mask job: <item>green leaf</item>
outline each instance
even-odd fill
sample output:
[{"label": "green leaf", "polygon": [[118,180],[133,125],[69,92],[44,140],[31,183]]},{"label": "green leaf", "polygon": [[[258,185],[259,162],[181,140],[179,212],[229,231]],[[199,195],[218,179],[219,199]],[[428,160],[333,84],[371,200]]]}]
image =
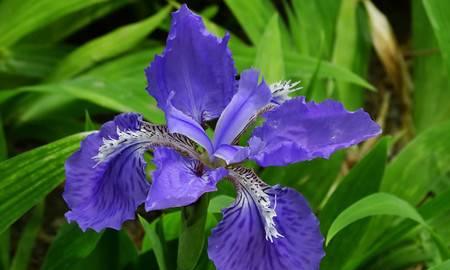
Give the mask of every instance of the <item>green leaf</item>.
[{"label": "green leaf", "polygon": [[118,231],[107,229],[103,233],[95,248],[86,258],[78,260],[76,264],[69,266],[69,270],[112,270],[133,269],[138,257],[138,255],[136,247],[125,230]]},{"label": "green leaf", "polygon": [[0,49],[0,71],[9,75],[16,75],[25,76],[33,78],[42,78],[50,74],[51,72],[60,61],[60,60],[66,56],[69,51],[69,47],[63,46],[41,45],[27,43],[25,44],[21,44],[8,49]]},{"label": "green leaf", "polygon": [[[302,95],[304,95],[306,100],[312,100],[318,102],[322,101],[323,100],[327,97],[327,95],[326,91],[321,90],[325,87],[324,82],[320,83],[319,81],[318,83],[318,75],[320,71],[322,62],[322,59],[318,59],[315,69],[315,70],[306,86]],[[322,54],[323,46],[322,48],[323,40],[320,44],[319,49],[318,48],[319,54],[317,55],[321,56]],[[323,88],[321,89],[318,88]]]},{"label": "green leaf", "polygon": [[164,114],[156,107],[156,103],[152,97],[144,90],[145,86],[145,78],[142,76],[114,81],[86,76],[79,79],[52,84],[44,85],[40,85],[25,87],[14,90],[0,91],[0,103],[5,101],[21,92],[48,93],[63,93],[74,97],[91,102],[100,106],[120,112],[138,112],[144,115],[145,118],[156,123],[164,123]]},{"label": "green leaf", "polygon": [[208,204],[209,203],[208,194],[204,194],[195,204],[189,206],[183,207],[181,213],[182,218],[178,249],[177,266],[177,270],[190,270],[194,269],[198,262],[205,242],[205,226],[207,214]]},{"label": "green leaf", "polygon": [[[336,27],[336,37],[333,54],[332,61],[335,64],[353,71],[359,74],[363,74],[367,71],[370,45],[368,42],[364,42],[362,34],[368,32],[367,19],[361,20],[358,15],[359,0],[342,0],[338,19]],[[356,88],[338,79],[336,84],[337,90],[337,95],[339,99],[348,109],[353,110],[362,107],[363,98],[361,89]]]},{"label": "green leaf", "polygon": [[[370,258],[378,255],[397,245],[415,230],[416,230],[419,225],[409,220],[405,220],[399,224],[394,228],[379,236],[364,254],[364,256],[352,259],[351,265],[354,265],[348,269],[353,269],[367,258]],[[448,216],[450,209],[450,188],[445,193],[440,194],[429,202],[421,206],[418,211],[427,223],[434,227],[433,221],[439,220],[439,217]],[[448,223],[449,222],[444,222],[446,228]]]},{"label": "green leaf", "polygon": [[101,2],[105,0],[68,0],[64,1],[44,0],[25,0],[21,1],[9,0],[0,1],[0,18],[3,18],[0,22],[0,47],[9,47],[28,34],[65,16]]},{"label": "green leaf", "polygon": [[221,210],[225,208],[230,206],[234,201],[235,200],[234,198],[227,195],[218,195],[211,199],[208,208],[208,213],[221,213]]},{"label": "green leaf", "polygon": [[[5,270],[9,269],[10,259],[10,249],[11,239],[10,231],[9,229],[5,229],[4,231],[0,233],[0,270]],[[0,117],[0,161],[6,160],[7,156],[7,151],[6,140],[5,135],[3,129],[3,124],[1,114]]]},{"label": "green leaf", "polygon": [[102,17],[113,12],[131,2],[127,0],[111,0],[109,1],[101,1],[89,7],[76,12],[71,13],[41,28],[24,38],[25,43],[49,44],[58,42],[68,37],[72,34]]},{"label": "green leaf", "polygon": [[159,11],[158,13],[142,21],[121,27],[112,32],[93,40],[78,48],[64,59],[54,72],[48,79],[48,81],[57,81],[69,78],[98,63],[121,54],[133,48],[158,26],[168,15],[172,7],[168,6]]},{"label": "green leaf", "polygon": [[0,233],[0,268],[1,270],[5,270],[9,269],[10,261],[10,249],[11,241],[10,229],[7,229]]},{"label": "green leaf", "polygon": [[44,209],[45,205],[43,201],[32,210],[30,218],[26,224],[21,234],[15,254],[11,264],[10,270],[24,270],[28,269],[30,261],[33,248],[44,219]]},{"label": "green leaf", "polygon": [[97,130],[99,128],[92,120],[88,111],[87,109],[85,112],[85,126],[84,131],[88,131]]},{"label": "green leaf", "polygon": [[6,138],[4,133],[3,122],[1,114],[0,115],[0,161],[2,161],[6,159],[7,157],[7,143]]},{"label": "green leaf", "polygon": [[[383,177],[387,159],[389,138],[384,136],[377,144],[362,160],[357,163],[345,177],[326,203],[324,208],[320,212],[319,218],[322,232],[327,232],[333,221],[343,210],[359,200],[370,194],[378,192],[381,181]],[[353,253],[358,247],[359,242],[367,227],[368,221],[353,224],[336,236],[335,240],[327,247],[326,252],[328,255],[322,262],[321,267],[324,269],[346,269],[343,265],[354,257]]]},{"label": "green leaf", "polygon": [[[430,252],[424,251],[424,246],[420,243],[413,243],[409,245],[402,245],[394,249],[389,251],[389,253],[385,254],[374,262],[367,265],[368,270],[391,269],[407,269],[415,265],[422,265],[424,261],[428,261],[432,258]],[[363,269],[367,269],[365,266]]]},{"label": "green leaf", "polygon": [[364,198],[358,201],[347,208],[334,220],[328,231],[326,239],[327,246],[336,234],[349,225],[361,219],[372,216],[381,215],[390,215],[404,218],[408,218],[415,221],[421,225],[428,226],[416,209],[407,202],[393,195],[385,193],[375,193]]},{"label": "green leaf", "polygon": [[[450,133],[450,122],[446,122],[445,124],[428,129],[423,132],[407,145],[388,165],[380,187],[380,191],[392,194],[404,200],[412,205],[418,205],[426,198],[428,193],[432,192],[438,194],[446,190],[440,187],[449,181],[448,173],[450,172],[450,142],[447,138]],[[375,217],[371,219],[369,227],[366,234],[362,240],[359,252],[363,254],[368,250],[372,249],[375,244],[387,234],[387,230],[392,224],[395,219],[383,217]]]},{"label": "green leaf", "polygon": [[242,27],[251,41],[255,45],[259,43],[266,27],[267,22],[272,18],[275,12],[275,9],[272,4],[270,0],[248,0],[244,1],[236,0],[226,0],[225,2],[239,22]]},{"label": "green leaf", "polygon": [[267,24],[263,34],[259,42],[256,47],[256,56],[254,66],[260,70],[265,80],[269,83],[273,83],[284,79],[285,77],[284,67],[282,46],[281,42],[281,38],[278,21],[278,14],[274,14]]},{"label": "green leaf", "polygon": [[42,270],[50,270],[67,269],[68,267],[77,263],[88,256],[93,251],[102,235],[102,233],[98,233],[92,230],[89,230],[85,232],[81,231],[77,224],[74,223],[70,224],[65,223],[59,231],[55,239],[52,243],[44,260]]},{"label": "green leaf", "polygon": [[[438,43],[435,34],[423,6],[423,0],[416,0],[412,2],[412,50],[415,52],[413,60],[412,78],[414,86],[413,105],[413,113],[416,130],[419,133],[432,126],[446,121],[450,119],[450,106],[448,106],[448,100],[450,100],[450,92],[449,77],[446,65],[442,57],[444,48],[437,52],[432,52],[438,49]],[[448,35],[445,29],[436,35]],[[433,5],[431,0],[429,4]]]},{"label": "green leaf", "polygon": [[[286,78],[296,79],[301,78],[308,78],[314,75],[318,64],[319,59],[307,56],[291,51],[284,51],[284,57],[283,61],[285,65]],[[373,91],[375,88],[363,78],[346,68],[327,61],[321,61],[321,67],[317,75],[319,79],[328,78],[335,79],[354,84],[358,86],[366,88]],[[233,57],[236,63],[236,65],[242,69],[246,69],[253,65],[256,54],[256,50],[253,48],[245,48],[247,49],[240,48],[240,50],[233,50]]]},{"label": "green leaf", "polygon": [[145,82],[145,76],[143,71],[149,64],[152,61],[156,54],[162,53],[163,47],[160,45],[156,45],[151,47],[128,54],[108,62],[99,66],[94,67],[93,69],[88,72],[87,76],[103,78],[103,79],[114,80],[121,79],[129,77],[140,77],[140,81]]},{"label": "green leaf", "polygon": [[447,71],[450,77],[450,34],[448,30],[450,27],[450,22],[447,11],[450,9],[450,2],[446,0],[423,0],[424,6],[429,18],[439,45],[444,60],[447,65]]},{"label": "green leaf", "polygon": [[340,184],[328,200],[320,214],[321,227],[324,232],[328,230],[333,221],[343,210],[359,200],[373,193],[377,192],[384,174],[384,170],[387,160],[389,137],[383,137],[377,144],[363,159],[356,164],[344,178]]},{"label": "green leaf", "polygon": [[166,256],[167,252],[165,249],[165,241],[163,228],[162,217],[156,220],[149,224],[144,218],[140,217],[141,224],[143,225],[145,233],[145,237],[150,243],[156,258],[158,266],[160,270],[164,270],[168,269],[167,266],[167,260]]},{"label": "green leaf", "polygon": [[326,55],[331,51],[331,37],[326,18],[325,18],[318,1],[300,0],[294,0],[292,3],[293,9],[297,23],[295,28],[291,30],[292,35],[296,37],[293,39],[297,41],[297,48],[304,54],[312,56],[321,56],[317,46],[320,44],[324,44]]},{"label": "green leaf", "polygon": [[342,161],[344,160],[345,155],[344,151],[338,151],[331,156],[329,160],[321,159],[317,159],[281,167],[278,166],[265,168],[260,177],[266,182],[272,185],[278,184],[293,187],[304,195],[313,209],[319,209],[321,204],[335,181],[341,168]]},{"label": "green leaf", "polygon": [[[319,59],[313,57],[305,56],[292,52],[285,52],[285,56],[284,61],[286,65],[286,78],[296,78],[309,77],[313,76],[316,70],[318,63]],[[317,75],[318,78],[332,78],[342,82],[351,83],[361,87],[366,88],[370,90],[374,90],[375,88],[363,78],[353,72],[349,69],[341,66],[337,64],[326,61],[322,61],[320,64],[320,69]]]},{"label": "green leaf", "polygon": [[200,14],[201,16],[207,19],[210,19],[217,15],[218,11],[219,13],[219,9],[218,5],[210,5],[206,7],[200,12]]},{"label": "green leaf", "polygon": [[[145,88],[146,82],[143,74],[143,70],[155,55],[163,49],[159,47],[144,50],[121,57],[92,69],[86,75],[74,80],[52,84],[37,85],[30,88],[26,88],[22,90],[18,89],[0,92],[0,104],[2,101],[2,95],[5,95],[5,100],[24,91],[32,92],[34,91],[47,93],[53,93],[42,98],[36,98],[36,94],[27,102],[23,106],[25,108],[15,114],[19,116],[16,121],[19,123],[32,122],[38,119],[51,116],[62,107],[68,107],[75,102],[74,97],[86,100],[113,110],[121,112],[134,111],[143,113],[150,120],[157,122],[163,122],[164,118],[162,112],[151,104],[157,103],[146,93]],[[66,85],[78,84],[81,89],[71,92],[75,95],[65,93],[62,89]],[[100,93],[107,96],[103,98],[98,98],[92,97],[93,91],[100,91]],[[97,90],[105,84],[112,89]],[[84,85],[89,81],[92,82],[91,86]],[[111,98],[116,100],[116,102],[107,102]],[[84,83],[77,80],[85,81]],[[134,78],[132,82],[130,78]]]},{"label": "green leaf", "polygon": [[88,133],[76,134],[24,153],[9,159],[0,163],[0,194],[0,211],[2,214],[0,221],[0,234],[32,207],[42,200],[45,196],[61,183],[64,179],[64,162],[75,150],[79,148],[80,142]]},{"label": "green leaf", "polygon": [[[450,134],[450,121],[446,123],[429,129],[418,136],[405,147],[392,161],[388,166],[381,187],[381,191],[385,192],[392,193],[414,205],[417,205],[429,191],[433,191],[437,193],[441,192],[438,185],[440,180],[444,179],[448,179],[448,174],[450,171],[450,140],[448,140],[448,134]],[[414,179],[414,185],[411,185],[411,179]]]},{"label": "green leaf", "polygon": [[180,233],[181,219],[180,211],[176,211],[170,213],[164,214],[163,221],[163,228],[165,239],[166,241],[170,241],[178,238]]},{"label": "green leaf", "polygon": [[433,267],[429,268],[429,270],[446,270],[450,269],[450,260],[448,260],[440,264]]}]

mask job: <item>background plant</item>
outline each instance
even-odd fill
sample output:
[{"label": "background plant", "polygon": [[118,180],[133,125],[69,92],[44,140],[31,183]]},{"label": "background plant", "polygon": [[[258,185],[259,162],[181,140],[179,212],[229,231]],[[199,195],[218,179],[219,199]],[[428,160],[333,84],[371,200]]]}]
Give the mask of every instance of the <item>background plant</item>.
[{"label": "background plant", "polygon": [[[248,0],[205,1],[189,3],[192,9],[202,14],[210,30],[221,35],[228,30],[232,35],[230,46],[239,70],[253,66],[260,68],[268,83],[280,78],[302,81],[300,94],[317,101],[330,97],[340,100],[349,110],[364,106],[384,128],[384,135],[348,151],[340,151],[327,160],[317,160],[282,168],[258,169],[265,181],[294,187],[305,195],[319,216],[323,234],[327,236],[327,254],[320,269],[448,269],[450,256],[450,92],[448,80],[450,69],[450,20],[446,14],[450,7],[448,0],[416,0],[399,2],[359,0],[294,0],[288,1]],[[76,225],[64,222],[65,206],[61,198],[65,159],[78,148],[80,140],[106,119],[119,112],[134,111],[142,113],[147,120],[162,124],[163,115],[144,91],[145,81],[143,70],[162,48],[169,24],[169,14],[179,3],[162,1],[96,0],[71,0],[63,1],[41,0],[0,0],[0,160],[0,213],[0,269],[213,269],[204,249],[204,239],[220,217],[220,209],[231,202],[233,194],[225,183],[210,201],[207,215],[199,219],[191,208],[140,217],[140,222],[130,222],[123,231],[81,232]],[[186,241],[199,248],[193,250],[186,248]]]}]

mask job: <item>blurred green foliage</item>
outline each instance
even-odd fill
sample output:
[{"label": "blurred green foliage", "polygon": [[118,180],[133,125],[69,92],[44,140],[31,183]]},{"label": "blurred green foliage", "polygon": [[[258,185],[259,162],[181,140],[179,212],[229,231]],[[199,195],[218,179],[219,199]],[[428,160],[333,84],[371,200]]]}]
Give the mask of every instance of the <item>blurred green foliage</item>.
[{"label": "blurred green foliage", "polygon": [[[304,89],[298,93],[316,101],[331,98],[339,99],[349,109],[364,107],[384,126],[384,136],[348,150],[335,153],[329,160],[316,160],[281,168],[258,169],[264,181],[293,187],[305,195],[321,220],[322,234],[334,236],[327,239],[326,256],[320,269],[405,269],[416,266],[420,269],[449,269],[450,239],[450,64],[450,0],[416,0],[399,2],[400,18],[387,14],[396,33],[407,38],[375,40],[374,31],[389,32],[389,25],[371,24],[364,0],[242,0],[206,1],[190,3],[191,8],[202,15],[208,28],[218,35],[231,34],[230,47],[239,71],[252,66],[261,69],[268,82],[282,79],[301,80]],[[221,216],[220,210],[232,202],[230,187],[225,184],[207,201],[185,209],[169,211],[128,225],[119,232],[107,230],[100,234],[89,231],[83,234],[75,224],[66,224],[63,217],[65,207],[61,197],[61,185],[64,180],[64,160],[75,150],[86,133],[119,112],[138,111],[149,121],[164,124],[164,117],[145,90],[144,69],[163,47],[169,26],[170,14],[180,4],[173,1],[107,0],[0,0],[0,270],[15,269],[214,269],[206,254],[206,238]],[[396,65],[395,59],[407,60],[410,66],[399,80],[412,81],[412,87],[399,89],[385,67],[390,64]],[[391,44],[400,45],[402,55],[389,58],[392,63],[380,61],[382,52],[388,55]],[[396,23],[407,20],[410,16],[410,31],[396,29]],[[188,224],[181,216],[199,214],[204,218]],[[373,50],[376,43],[386,45],[386,51]],[[389,1],[373,1],[377,7]]]}]

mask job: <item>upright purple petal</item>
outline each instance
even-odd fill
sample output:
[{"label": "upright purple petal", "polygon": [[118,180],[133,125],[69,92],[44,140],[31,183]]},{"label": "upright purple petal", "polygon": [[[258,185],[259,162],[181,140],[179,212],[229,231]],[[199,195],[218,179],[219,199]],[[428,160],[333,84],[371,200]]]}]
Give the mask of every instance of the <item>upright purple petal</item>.
[{"label": "upright purple petal", "polygon": [[230,51],[227,47],[228,35],[221,39],[214,36],[207,31],[200,17],[189,10],[186,5],[182,5],[180,9],[173,13],[172,23],[165,50],[162,55],[157,56],[146,71],[148,86],[148,91],[157,101],[160,108],[166,112],[167,102],[170,92],[175,91],[173,102],[174,107],[191,117],[199,123],[219,117],[222,111],[229,102],[235,92],[235,76],[236,72]]},{"label": "upright purple petal", "polygon": [[[223,219],[213,231],[208,242],[208,254],[218,270],[242,270],[247,269],[270,270],[276,269],[291,270],[318,270],[321,260],[324,255],[323,246],[323,238],[320,233],[318,220],[314,215],[303,197],[294,190],[277,186],[273,187],[268,186],[253,177],[243,174],[248,180],[247,184],[241,182],[237,198],[234,204],[223,211]],[[268,233],[274,235],[268,238]],[[266,228],[271,225],[275,228]],[[267,222],[269,218],[273,223]]]},{"label": "upright purple petal", "polygon": [[143,151],[147,146],[137,141],[116,145],[116,151],[107,154],[108,149],[104,149],[102,154],[99,147],[109,143],[113,144],[120,137],[119,132],[139,132],[142,125],[141,115],[130,113],[118,115],[113,121],[105,123],[99,131],[88,136],[81,144],[81,148],[68,159],[65,164],[66,176],[65,190],[63,196],[70,210],[66,214],[67,220],[77,222],[83,231],[89,228],[99,231],[105,228],[119,229],[123,222],[134,218],[136,208],[144,202],[149,189],[149,184],[146,179],[144,171],[146,164],[142,156]]},{"label": "upright purple petal", "polygon": [[209,138],[204,130],[201,125],[192,118],[174,107],[171,102],[172,98],[172,94],[167,102],[166,119],[167,117],[167,125],[170,132],[184,135],[188,137],[194,141],[207,150],[208,153],[213,154],[213,146]]},{"label": "upright purple petal", "polygon": [[380,127],[372,120],[368,114],[361,109],[354,112],[347,111],[340,102],[328,100],[321,103],[307,102],[302,96],[285,102],[275,109],[266,113],[263,118],[267,119],[262,126],[255,129],[249,143],[251,153],[249,157],[262,166],[277,166],[317,158],[327,158],[335,151],[358,143],[381,133]]},{"label": "upright purple petal", "polygon": [[259,72],[255,70],[248,70],[241,73],[238,91],[233,97],[231,101],[224,110],[221,115],[216,126],[214,141],[214,146],[217,148],[224,144],[231,144],[236,137],[246,127],[249,122],[263,107],[269,103],[272,97],[271,91],[264,80],[259,84],[258,82]]},{"label": "upright purple petal", "polygon": [[152,185],[146,201],[146,211],[185,206],[194,203],[202,195],[207,192],[211,192],[217,190],[216,183],[228,174],[224,168],[212,169],[204,167],[199,161],[182,156],[175,151],[169,148],[156,148],[154,152],[154,161],[157,167],[152,176]]}]

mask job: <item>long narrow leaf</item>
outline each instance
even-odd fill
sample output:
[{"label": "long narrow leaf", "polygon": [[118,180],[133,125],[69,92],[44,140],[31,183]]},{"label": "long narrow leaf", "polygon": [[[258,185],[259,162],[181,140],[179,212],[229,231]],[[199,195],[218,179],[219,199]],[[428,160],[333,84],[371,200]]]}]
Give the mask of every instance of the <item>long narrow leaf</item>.
[{"label": "long narrow leaf", "polygon": [[45,0],[25,0],[21,1],[9,0],[4,0],[0,2],[0,29],[0,47],[8,47],[16,42],[28,34],[44,26],[49,24],[66,15],[83,9],[103,1],[105,0],[67,0],[63,1]]},{"label": "long narrow leaf", "polygon": [[132,3],[128,0],[113,0],[111,1],[101,1],[98,3],[81,10],[67,15],[42,28],[39,29],[24,38],[24,43],[40,43],[49,44],[58,42],[68,37],[72,34],[93,22],[113,12],[127,4]]},{"label": "long narrow leaf", "polygon": [[30,218],[21,234],[20,238],[16,252],[12,261],[10,270],[24,270],[28,269],[30,261],[32,251],[38,234],[41,228],[44,218],[44,202],[40,202],[33,210]]},{"label": "long narrow leaf", "polygon": [[43,263],[42,270],[51,270],[66,269],[70,266],[75,264],[89,255],[93,251],[101,237],[103,233],[98,233],[92,230],[84,231],[83,233],[76,223],[71,224],[64,224],[62,228],[59,230],[58,234],[50,247]]},{"label": "long narrow leaf", "polygon": [[257,50],[254,66],[261,70],[265,80],[269,83],[273,83],[277,81],[285,79],[285,77],[282,46],[281,42],[281,38],[278,21],[278,15],[274,14],[267,24],[264,32],[256,48],[256,52]]},{"label": "long narrow leaf", "polygon": [[0,233],[20,217],[28,210],[39,202],[50,192],[64,180],[64,162],[79,146],[80,141],[88,134],[81,133],[73,135],[14,157],[0,163],[0,201],[0,212],[3,216],[0,220]]},{"label": "long narrow leaf", "polygon": [[163,224],[161,218],[155,221],[150,224],[144,218],[140,218],[141,224],[143,224],[144,229],[145,233],[145,238],[150,242],[157,261],[158,266],[160,270],[164,270],[168,269],[167,266],[167,252],[165,249],[165,241],[164,237]]},{"label": "long narrow leaf", "polygon": [[448,260],[440,264],[433,267],[429,268],[429,270],[446,270],[450,269],[450,260]]},{"label": "long narrow leaf", "polygon": [[4,131],[2,116],[0,114],[0,162],[6,159],[7,157],[7,143]]},{"label": "long narrow leaf", "polygon": [[450,34],[448,30],[450,27],[450,22],[447,11],[450,9],[450,2],[446,0],[424,0],[423,3],[429,18],[440,47],[444,60],[447,65],[447,71],[450,77]]},{"label": "long narrow leaf", "polygon": [[355,203],[343,211],[333,222],[328,231],[326,240],[327,246],[334,236],[347,226],[361,219],[372,216],[381,215],[391,215],[404,218],[408,218],[415,221],[420,224],[427,226],[421,215],[417,211],[417,210],[405,201],[393,195],[385,193],[378,193],[371,195],[364,198]]},{"label": "long narrow leaf", "polygon": [[140,22],[125,26],[117,29],[112,32],[101,37],[93,40],[82,46],[77,49],[64,59],[52,75],[47,79],[50,81],[56,81],[68,78],[75,75],[97,63],[121,54],[133,48],[158,26],[167,16],[171,10],[170,6],[167,6],[154,15]]},{"label": "long narrow leaf", "polygon": [[4,49],[4,56],[0,58],[0,71],[6,74],[24,76],[35,78],[42,78],[49,75],[62,58],[66,56],[71,47],[61,46],[26,44],[22,44],[12,48]]},{"label": "long narrow leaf", "polygon": [[[360,28],[364,26],[358,19],[358,12],[359,0],[342,0],[336,28],[336,39],[333,52],[332,62],[340,66],[361,74],[368,67],[368,50],[367,46],[363,46],[363,42],[360,33]],[[337,97],[350,109],[356,109],[362,106],[362,93],[360,89],[355,89],[353,86],[338,79],[336,84],[337,88]]]},{"label": "long narrow leaf", "polygon": [[[361,199],[370,194],[378,192],[383,175],[387,160],[389,138],[385,137],[358,163],[342,181],[342,182],[331,196],[319,216],[321,223],[321,228],[323,232],[327,231],[335,218],[346,208]],[[346,269],[343,265],[349,260],[354,258],[353,252],[358,248],[359,241],[367,228],[368,222],[353,224],[340,234],[336,236],[335,240],[326,249],[328,255],[323,261],[321,266],[324,270],[337,268],[342,269]]]},{"label": "long narrow leaf", "polygon": [[139,78],[130,78],[112,82],[102,79],[97,79],[90,77],[85,77],[80,79],[54,84],[32,86],[10,91],[4,91],[0,92],[0,103],[21,92],[46,93],[63,93],[81,99],[86,100],[98,105],[120,112],[135,112],[142,113],[147,119],[157,123],[164,123],[164,117],[162,113],[156,106],[156,102],[144,91],[145,83],[141,75]]},{"label": "long narrow leaf", "polygon": [[267,23],[272,17],[275,12],[275,9],[272,4],[270,0],[248,0],[244,1],[236,0],[226,0],[225,2],[239,22],[242,27],[254,45],[258,44],[264,32]]},{"label": "long narrow leaf", "polygon": [[[424,7],[424,2],[421,0],[412,1],[412,48],[414,52],[412,75],[414,86],[413,104],[414,112],[414,120],[417,133],[421,132],[432,126],[450,119],[450,106],[448,106],[448,100],[450,100],[450,93],[449,74],[447,70],[448,64],[443,60],[444,47],[439,48],[436,35],[448,35],[447,30],[443,30],[438,33],[434,33],[433,29]],[[428,5],[434,5],[431,0]]]},{"label": "long narrow leaf", "polygon": [[207,194],[202,196],[194,205],[193,205],[182,208],[182,218],[180,235],[179,240],[177,263],[177,270],[193,270],[198,263],[205,241],[205,228],[207,213],[209,199]]}]

